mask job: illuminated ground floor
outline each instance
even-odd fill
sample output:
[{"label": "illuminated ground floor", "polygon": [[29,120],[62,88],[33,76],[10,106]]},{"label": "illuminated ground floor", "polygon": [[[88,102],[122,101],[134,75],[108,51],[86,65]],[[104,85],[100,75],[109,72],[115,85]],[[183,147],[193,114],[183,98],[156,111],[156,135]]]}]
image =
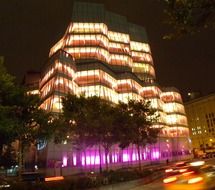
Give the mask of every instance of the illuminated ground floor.
[{"label": "illuminated ground floor", "polygon": [[[84,150],[78,150],[74,148],[72,143],[66,142],[62,144],[54,144],[53,142],[49,142],[45,147],[38,151],[38,159],[37,157],[38,166],[41,167],[46,168],[46,176],[65,175],[69,175],[85,171],[89,172],[94,170],[94,172],[99,171],[100,163],[101,161],[102,168],[105,169],[106,165],[106,160],[110,169],[114,169],[122,167],[128,167],[134,166],[138,164],[138,154],[136,146],[132,145],[122,150],[116,145],[112,147],[106,159],[105,160],[105,156],[103,148],[96,146],[87,148]],[[188,159],[192,157],[191,152],[191,144],[190,139],[185,137],[171,138],[160,137],[157,143],[153,145],[149,145],[144,148],[141,148],[140,153],[140,158],[143,164],[146,164],[164,162],[168,159],[169,161],[173,160],[177,160]]]}]

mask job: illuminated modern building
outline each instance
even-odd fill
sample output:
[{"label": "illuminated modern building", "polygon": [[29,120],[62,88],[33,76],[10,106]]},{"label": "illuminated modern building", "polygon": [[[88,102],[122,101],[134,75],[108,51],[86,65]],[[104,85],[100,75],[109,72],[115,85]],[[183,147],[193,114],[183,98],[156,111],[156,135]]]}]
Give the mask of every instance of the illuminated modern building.
[{"label": "illuminated modern building", "polygon": [[190,133],[190,135],[192,142],[193,148],[205,148],[213,146],[215,146],[215,93],[212,93],[212,94],[205,96],[189,101],[185,103],[185,107],[187,115]]},{"label": "illuminated modern building", "polygon": [[[58,113],[62,111],[61,97],[69,93],[80,95],[91,96],[96,95],[117,104],[119,101],[126,102],[130,99],[138,100],[143,99],[151,101],[152,107],[157,109],[160,118],[158,122],[154,123],[154,127],[162,127],[158,143],[152,146],[148,146],[142,150],[141,157],[142,161],[173,159],[174,156],[189,156],[190,150],[189,131],[187,127],[187,121],[180,93],[174,88],[160,88],[156,81],[155,71],[151,51],[144,28],[128,22],[125,17],[113,13],[105,10],[103,5],[97,4],[79,3],[75,3],[73,13],[72,20],[67,29],[63,37],[51,48],[49,61],[42,73],[40,84],[40,90],[41,98],[43,102],[41,107],[46,110]],[[46,149],[47,159],[48,166],[53,166],[53,161],[62,161],[63,166],[84,166],[95,167],[100,163],[97,146],[78,153],[72,150],[72,144],[68,142],[62,145],[56,145],[49,143]],[[114,165],[120,162],[137,162],[137,149],[131,145],[130,147],[122,151],[116,146],[113,147],[109,156],[109,162]],[[101,160],[102,164],[106,161]]]}]

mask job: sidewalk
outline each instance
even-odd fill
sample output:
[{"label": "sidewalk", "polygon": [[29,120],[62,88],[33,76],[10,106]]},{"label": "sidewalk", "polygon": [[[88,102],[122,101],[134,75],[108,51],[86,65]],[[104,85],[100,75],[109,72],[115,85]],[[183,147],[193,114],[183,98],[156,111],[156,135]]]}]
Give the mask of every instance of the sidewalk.
[{"label": "sidewalk", "polygon": [[91,188],[88,190],[120,190],[118,189],[123,190],[129,190],[135,188],[139,186],[145,185],[151,183],[156,180],[161,178],[163,176],[162,173],[163,172],[158,172],[154,173],[147,177],[135,180],[124,182],[122,182],[114,184],[106,185],[96,188]]},{"label": "sidewalk", "polygon": [[139,179],[125,182],[122,182],[114,184],[106,185],[96,188],[92,188],[89,190],[119,190],[117,189],[124,190],[129,190],[137,187],[140,186],[146,185],[151,183],[163,177],[164,173],[164,170],[172,166],[178,162],[181,162],[179,161],[174,161],[172,162],[171,162],[167,165],[166,163],[150,164],[151,165],[142,166],[142,170],[146,169],[150,169],[150,170],[154,171],[151,175],[144,178]]}]

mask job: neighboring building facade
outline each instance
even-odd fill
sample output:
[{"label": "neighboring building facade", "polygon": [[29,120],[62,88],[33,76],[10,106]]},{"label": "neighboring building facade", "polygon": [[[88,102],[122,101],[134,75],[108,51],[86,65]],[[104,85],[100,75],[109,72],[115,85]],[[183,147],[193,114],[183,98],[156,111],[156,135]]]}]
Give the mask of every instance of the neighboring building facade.
[{"label": "neighboring building facade", "polygon": [[193,148],[201,148],[214,147],[215,149],[215,93],[212,93],[212,94],[205,96],[189,101],[185,103],[185,107],[187,115],[188,120],[188,124],[190,132],[190,136],[192,141],[192,144]]},{"label": "neighboring building facade", "polygon": [[[46,110],[58,113],[62,111],[61,97],[69,93],[78,94],[76,95],[84,94],[88,96],[96,95],[117,104],[119,101],[126,102],[130,99],[138,100],[143,99],[151,101],[152,107],[157,109],[160,119],[154,126],[162,128],[157,145],[149,146],[141,150],[141,159],[144,161],[174,159],[174,156],[190,156],[190,148],[189,131],[187,127],[187,120],[180,93],[174,88],[160,88],[156,81],[155,71],[151,51],[144,28],[128,22],[125,17],[110,12],[105,10],[103,5],[97,4],[79,3],[75,3],[73,12],[72,21],[69,25],[62,39],[53,46],[50,51],[50,57],[48,62],[42,71],[40,85],[40,94],[43,102],[41,107]],[[56,145],[50,142],[41,152],[46,153],[48,167],[54,167],[54,163],[62,161],[63,166],[72,167],[97,167],[100,161],[98,156],[98,148],[96,147],[80,152],[75,151],[72,147],[72,143],[67,142],[62,145]],[[137,160],[137,151],[135,147],[131,146],[124,150],[120,150],[118,146],[114,146],[111,151],[109,158],[110,165],[114,165],[124,162],[131,162],[135,163]],[[105,159],[100,162],[105,163]]]},{"label": "neighboring building facade", "polygon": [[40,72],[36,71],[27,71],[24,76],[22,83],[25,88],[27,88],[27,93],[30,94],[39,94],[39,86],[40,76]]},{"label": "neighboring building facade", "polygon": [[183,101],[188,101],[201,97],[202,95],[200,91],[191,91],[193,92],[188,92],[186,98],[185,96],[185,100]]}]

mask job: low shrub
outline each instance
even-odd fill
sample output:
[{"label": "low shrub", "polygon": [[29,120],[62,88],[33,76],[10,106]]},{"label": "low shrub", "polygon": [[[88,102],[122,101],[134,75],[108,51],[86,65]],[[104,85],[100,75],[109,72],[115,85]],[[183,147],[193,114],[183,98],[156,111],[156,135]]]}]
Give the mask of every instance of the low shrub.
[{"label": "low shrub", "polygon": [[62,181],[44,182],[30,183],[23,182],[17,183],[9,189],[22,190],[54,190],[52,189],[59,190],[78,190],[92,188],[98,187],[104,185],[117,183],[127,181],[143,178],[147,176],[151,176],[153,172],[149,170],[145,170],[141,171],[133,169],[121,169],[113,171],[114,170],[112,170],[104,172],[102,175],[90,175],[77,177],[73,179],[66,179]]},{"label": "low shrub", "polygon": [[138,171],[140,170],[129,169],[125,170],[127,169],[120,169],[115,171],[110,171],[105,175],[108,177],[109,183],[115,183],[120,182],[133,180],[145,177],[153,173],[151,172],[153,171],[148,170]]}]

